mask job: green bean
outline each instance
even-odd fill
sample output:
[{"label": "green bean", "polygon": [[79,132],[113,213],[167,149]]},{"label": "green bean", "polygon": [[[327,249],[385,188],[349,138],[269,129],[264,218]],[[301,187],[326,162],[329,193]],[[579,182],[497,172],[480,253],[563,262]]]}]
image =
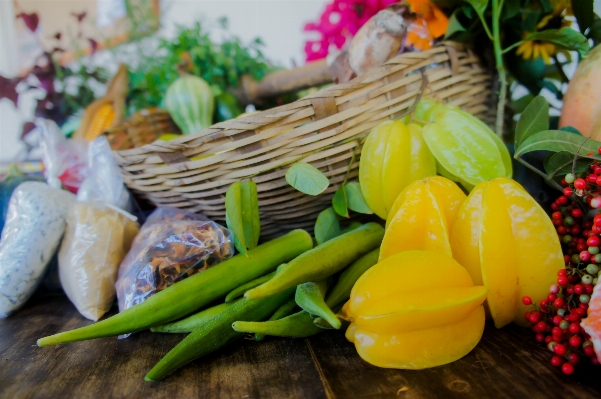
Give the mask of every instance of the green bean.
[{"label": "green bean", "polygon": [[[281,319],[294,313],[294,311],[297,307],[295,299],[293,297],[278,308],[272,316],[267,321],[273,321]],[[255,340],[259,341],[264,340],[265,334],[255,333]]]},{"label": "green bean", "polygon": [[232,301],[228,303],[222,303],[203,310],[202,311],[183,319],[151,328],[151,332],[174,333],[189,333],[196,329],[220,313],[226,310],[238,301]]},{"label": "green bean", "polygon": [[361,256],[374,249],[380,245],[385,231],[378,223],[369,223],[338,237],[332,239],[297,257],[280,270],[268,281],[257,287],[245,292],[246,299],[255,299],[268,296],[305,282],[322,280],[342,269]]},{"label": "green bean", "polygon": [[38,346],[44,346],[136,332],[181,318],[190,314],[217,299],[224,296],[234,288],[274,270],[277,266],[289,261],[304,252],[312,248],[312,237],[304,230],[296,230],[249,250],[247,256],[239,254],[217,265],[177,283],[148,298],[147,300],[109,318],[88,326],[39,339]]},{"label": "green bean", "polygon": [[265,319],[295,292],[291,289],[270,297],[253,300],[242,299],[192,332],[182,341],[162,358],[148,373],[145,378],[146,381],[158,381],[176,369],[198,358],[214,351],[242,336],[243,334],[232,329],[231,324],[237,320],[257,321]]}]

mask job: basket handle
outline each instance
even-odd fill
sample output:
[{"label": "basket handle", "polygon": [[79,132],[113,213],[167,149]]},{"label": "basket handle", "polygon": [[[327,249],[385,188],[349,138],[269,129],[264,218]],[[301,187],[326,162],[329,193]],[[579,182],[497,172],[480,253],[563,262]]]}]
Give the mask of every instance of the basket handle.
[{"label": "basket handle", "polygon": [[288,70],[278,71],[267,75],[259,82],[254,81],[249,75],[242,76],[241,85],[231,92],[244,104],[261,104],[262,100],[320,85],[332,83],[332,73],[325,59],[308,63],[306,65]]}]

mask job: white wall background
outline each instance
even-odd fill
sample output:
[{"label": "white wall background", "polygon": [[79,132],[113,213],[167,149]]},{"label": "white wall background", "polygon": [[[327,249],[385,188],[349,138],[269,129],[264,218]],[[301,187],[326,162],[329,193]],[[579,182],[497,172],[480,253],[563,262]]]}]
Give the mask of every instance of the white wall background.
[{"label": "white wall background", "polygon": [[[315,19],[321,14],[327,0],[163,0],[162,5],[162,35],[173,36],[176,24],[189,25],[200,19],[214,21],[223,16],[228,18],[230,31],[241,38],[245,43],[258,36],[262,38],[266,45],[264,53],[271,60],[285,67],[291,67],[294,62],[299,65],[304,64],[304,41],[310,36],[302,30],[305,23]],[[20,97],[18,110],[6,99],[0,100],[0,161],[8,161],[15,157],[20,148],[19,138],[22,121],[30,119],[34,105],[34,93]],[[12,0],[0,0],[0,73],[4,76],[15,76],[17,72],[15,58],[14,13]],[[68,3],[76,4],[76,0],[47,0],[69,8]]]}]

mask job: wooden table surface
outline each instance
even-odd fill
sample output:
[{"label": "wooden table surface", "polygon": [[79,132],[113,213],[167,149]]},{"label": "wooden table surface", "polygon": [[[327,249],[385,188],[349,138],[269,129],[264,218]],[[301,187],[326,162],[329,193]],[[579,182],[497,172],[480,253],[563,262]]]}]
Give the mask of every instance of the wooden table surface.
[{"label": "wooden table surface", "polygon": [[418,371],[383,369],[372,366],[362,360],[341,332],[329,331],[308,339],[268,338],[261,342],[243,339],[185,367],[161,382],[149,383],[143,381],[144,374],[184,336],[179,334],[157,334],[142,332],[124,340],[109,338],[39,349],[35,344],[37,338],[89,324],[77,312],[65,297],[32,300],[18,313],[0,321],[0,398],[141,398],[371,398],[601,398],[601,367],[581,367],[574,376],[568,377],[548,365],[550,352],[533,344],[533,336],[528,330],[512,326],[499,330],[487,325],[483,338],[475,350],[462,359],[449,365]]}]

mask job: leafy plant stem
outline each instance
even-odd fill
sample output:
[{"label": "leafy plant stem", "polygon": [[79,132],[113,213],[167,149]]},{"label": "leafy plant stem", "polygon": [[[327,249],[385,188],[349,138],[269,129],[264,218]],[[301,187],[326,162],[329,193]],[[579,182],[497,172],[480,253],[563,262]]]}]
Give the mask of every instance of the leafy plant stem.
[{"label": "leafy plant stem", "polygon": [[520,46],[522,44],[526,42],[525,40],[522,40],[517,42],[502,50],[502,54],[505,54],[515,48]]},{"label": "leafy plant stem", "polygon": [[497,0],[492,0],[492,9],[493,45],[495,56],[496,66],[499,77],[498,77],[500,85],[498,96],[499,96],[496,120],[496,132],[499,137],[502,137],[503,132],[504,114],[504,110],[506,101],[507,79],[503,58],[503,53],[501,48],[500,27],[501,3]]},{"label": "leafy plant stem", "polygon": [[516,155],[514,158],[523,165],[540,176],[547,182],[556,189],[562,191],[563,191],[563,187],[560,185],[550,177],[548,176],[544,173],[539,170],[535,167],[531,165],[520,157]]}]

